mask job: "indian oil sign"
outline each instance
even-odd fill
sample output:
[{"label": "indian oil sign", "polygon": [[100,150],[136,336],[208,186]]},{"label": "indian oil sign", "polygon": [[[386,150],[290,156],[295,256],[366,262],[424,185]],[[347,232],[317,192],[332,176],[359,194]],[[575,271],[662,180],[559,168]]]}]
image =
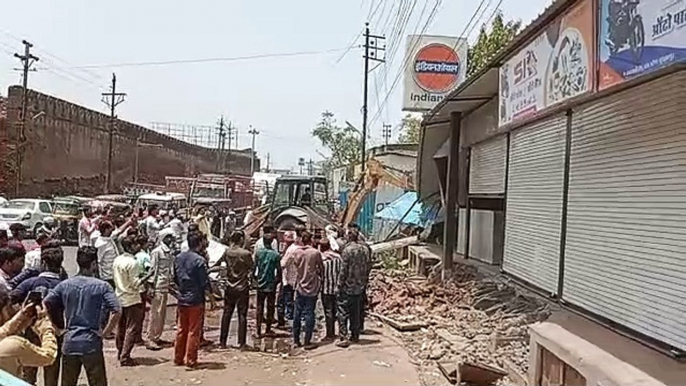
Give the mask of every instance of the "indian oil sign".
[{"label": "indian oil sign", "polygon": [[406,61],[409,61],[405,69],[403,110],[421,112],[430,110],[451,91],[455,89],[466,78],[467,64],[467,44],[466,40],[453,37],[437,36],[426,36],[410,35],[408,40]]}]

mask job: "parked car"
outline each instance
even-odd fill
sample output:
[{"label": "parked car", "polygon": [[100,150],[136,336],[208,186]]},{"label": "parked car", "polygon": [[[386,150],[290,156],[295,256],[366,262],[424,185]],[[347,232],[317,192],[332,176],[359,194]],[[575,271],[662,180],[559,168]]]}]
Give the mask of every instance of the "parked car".
[{"label": "parked car", "polygon": [[9,201],[0,208],[0,220],[9,224],[20,223],[24,225],[27,229],[34,234],[43,224],[43,219],[52,215],[52,204],[50,200],[32,199],[14,199]]}]

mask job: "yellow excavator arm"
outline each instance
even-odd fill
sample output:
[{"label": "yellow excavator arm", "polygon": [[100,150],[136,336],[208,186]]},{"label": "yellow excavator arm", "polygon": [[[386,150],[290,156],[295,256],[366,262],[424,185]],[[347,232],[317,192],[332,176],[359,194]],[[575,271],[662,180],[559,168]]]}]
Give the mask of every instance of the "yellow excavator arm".
[{"label": "yellow excavator arm", "polygon": [[372,158],[367,161],[367,165],[365,170],[360,176],[356,184],[354,189],[349,196],[347,204],[341,219],[343,226],[347,226],[349,223],[353,222],[363,202],[369,193],[376,189],[381,181],[408,191],[414,189],[414,185],[411,177],[404,172],[384,165],[377,160]]}]

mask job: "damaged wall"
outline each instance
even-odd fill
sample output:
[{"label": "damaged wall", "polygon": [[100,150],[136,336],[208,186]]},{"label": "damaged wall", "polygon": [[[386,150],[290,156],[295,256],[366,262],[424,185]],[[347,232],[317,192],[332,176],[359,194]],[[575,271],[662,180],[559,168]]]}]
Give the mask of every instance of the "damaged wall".
[{"label": "damaged wall", "polygon": [[[23,153],[22,176],[20,195],[30,196],[77,193],[91,195],[103,192],[107,170],[108,132],[109,116],[48,95],[29,90],[27,115],[29,119],[25,132],[27,141]],[[193,176],[198,173],[217,172],[217,150],[195,146],[126,121],[117,120],[113,143],[112,180],[113,191],[120,191],[123,185],[133,180],[137,139],[146,144],[162,145],[157,147],[139,146],[139,182],[165,184],[164,176]],[[7,126],[11,129],[8,136],[11,144],[15,140],[19,126],[22,88],[18,86],[11,86],[8,93]],[[228,154],[220,158],[224,161],[223,170],[229,170],[233,173],[246,175],[250,174],[250,151],[240,152],[233,151],[229,160]],[[13,191],[13,184],[3,183],[0,190]],[[259,169],[259,159],[255,166]]]}]

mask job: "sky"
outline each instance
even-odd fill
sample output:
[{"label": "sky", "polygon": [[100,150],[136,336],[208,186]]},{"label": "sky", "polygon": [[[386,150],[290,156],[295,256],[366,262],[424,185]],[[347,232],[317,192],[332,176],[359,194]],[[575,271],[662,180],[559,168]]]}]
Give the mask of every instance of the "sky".
[{"label": "sky", "polygon": [[[213,126],[223,116],[238,129],[239,148],[250,147],[251,138],[247,132],[251,126],[261,132],[256,138],[256,149],[263,162],[269,152],[272,168],[295,168],[299,157],[319,161],[327,152],[311,134],[323,111],[332,111],[340,124],[347,121],[360,129],[363,85],[362,32],[365,21],[369,21],[372,34],[386,36],[387,62],[370,71],[369,94],[369,142],[372,146],[382,144],[382,124],[393,124],[393,138],[397,138],[397,125],[404,114],[401,110],[403,86],[400,71],[403,67],[407,35],[422,33],[433,35],[466,36],[473,42],[481,24],[490,20],[495,9],[501,9],[506,19],[521,19],[526,25],[540,14],[553,0],[457,0],[210,0],[196,1],[166,0],[120,0],[112,2],[80,0],[4,1],[0,18],[0,93],[6,95],[7,86],[20,83],[19,62],[11,54],[22,51],[21,38],[34,44],[34,54],[41,58],[28,78],[30,88],[104,112],[108,111],[99,94],[107,91],[112,74],[116,72],[119,91],[128,93],[127,100],[117,108],[119,117],[148,127],[154,122]],[[215,58],[236,58],[260,56],[260,58],[153,65],[119,66],[133,63],[178,61]],[[435,17],[428,21],[431,10],[438,4]],[[312,53],[308,55],[270,56],[293,53]],[[399,20],[399,15],[409,15],[406,22]]]}]

